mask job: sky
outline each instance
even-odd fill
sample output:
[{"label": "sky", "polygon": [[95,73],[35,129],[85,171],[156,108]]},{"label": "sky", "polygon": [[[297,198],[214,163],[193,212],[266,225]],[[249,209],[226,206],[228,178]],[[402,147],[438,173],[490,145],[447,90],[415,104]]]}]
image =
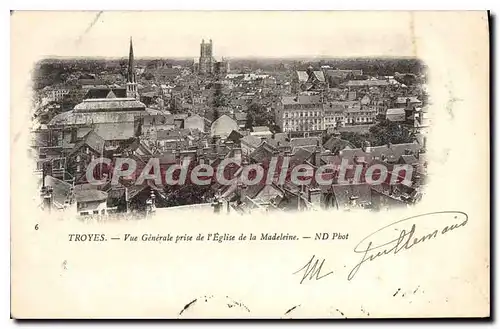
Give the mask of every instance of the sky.
[{"label": "sky", "polygon": [[411,56],[414,52],[412,40],[418,20],[410,12],[359,12],[265,11],[243,12],[230,11],[220,12],[207,11],[189,12],[176,11],[162,12],[153,11],[133,12],[114,11],[102,12],[83,11],[79,12],[14,12],[11,21],[11,39],[16,42],[30,36],[42,56],[124,57],[128,55],[128,38],[133,37],[135,57],[190,57],[195,58],[199,56],[199,45],[202,39],[212,39],[214,44],[214,56],[234,58],[251,57],[303,57],[320,56],[324,57]]}]

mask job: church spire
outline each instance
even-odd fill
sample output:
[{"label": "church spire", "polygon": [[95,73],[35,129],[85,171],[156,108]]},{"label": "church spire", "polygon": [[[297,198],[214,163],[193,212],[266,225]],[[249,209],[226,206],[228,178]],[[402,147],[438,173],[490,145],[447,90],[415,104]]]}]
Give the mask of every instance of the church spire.
[{"label": "church spire", "polygon": [[133,48],[132,37],[130,37],[130,45],[129,54],[128,73],[127,82],[133,83],[137,81],[136,80],[134,70],[134,57]]},{"label": "church spire", "polygon": [[126,90],[127,98],[132,98],[139,99],[139,94],[138,94],[136,78],[135,73],[135,69],[134,58],[133,49],[132,38],[130,38],[129,62],[128,64],[127,85]]}]

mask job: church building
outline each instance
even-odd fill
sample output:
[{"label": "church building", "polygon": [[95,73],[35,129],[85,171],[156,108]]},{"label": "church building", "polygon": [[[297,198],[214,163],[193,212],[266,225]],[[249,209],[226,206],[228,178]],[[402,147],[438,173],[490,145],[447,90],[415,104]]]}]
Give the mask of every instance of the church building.
[{"label": "church building", "polygon": [[223,74],[227,74],[229,71],[229,62],[223,58],[220,60],[216,60],[213,56],[213,43],[211,39],[207,44],[203,39],[200,45],[200,55],[198,65],[196,65],[198,73],[203,74],[216,74],[218,73]]},{"label": "church building", "polygon": [[121,141],[126,140],[139,134],[141,118],[145,116],[162,114],[157,110],[146,108],[145,104],[139,101],[139,96],[135,71],[134,57],[132,39],[130,41],[129,59],[128,64],[126,90],[115,89],[103,90],[88,93],[87,98],[75,106],[73,110],[61,113],[55,116],[48,124],[48,128],[58,132],[58,143],[63,149],[72,149],[74,145],[88,134],[92,130],[106,141],[106,146],[116,145]]}]

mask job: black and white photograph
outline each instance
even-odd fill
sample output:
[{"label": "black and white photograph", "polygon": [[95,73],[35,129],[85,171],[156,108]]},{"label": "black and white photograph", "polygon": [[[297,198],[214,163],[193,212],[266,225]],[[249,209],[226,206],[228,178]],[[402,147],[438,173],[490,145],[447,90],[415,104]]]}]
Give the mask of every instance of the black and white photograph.
[{"label": "black and white photograph", "polygon": [[11,11],[10,201],[11,318],[22,319],[383,319],[490,318],[490,277],[490,13],[486,11],[194,11],[48,11]]},{"label": "black and white photograph", "polygon": [[31,150],[36,163],[35,175],[40,179],[40,207],[47,210],[72,212],[82,219],[106,219],[116,214],[122,217],[136,217],[174,207],[212,207],[214,212],[245,213],[279,211],[305,211],[322,209],[348,211],[359,209],[374,211],[394,207],[408,207],[418,202],[425,190],[427,164],[426,153],[426,131],[430,124],[425,64],[419,58],[298,57],[259,58],[258,46],[253,57],[232,57],[230,45],[219,44],[208,36],[192,49],[192,58],[151,57],[137,46],[132,37],[117,34],[117,39],[123,40],[123,58],[101,57],[86,56],[45,58],[36,63],[33,76],[34,100]]}]

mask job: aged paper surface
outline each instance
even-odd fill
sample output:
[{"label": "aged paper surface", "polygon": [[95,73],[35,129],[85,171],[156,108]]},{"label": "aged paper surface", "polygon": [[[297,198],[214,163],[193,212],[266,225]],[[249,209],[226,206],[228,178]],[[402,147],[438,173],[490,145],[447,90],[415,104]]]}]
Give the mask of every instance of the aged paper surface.
[{"label": "aged paper surface", "polygon": [[[11,229],[11,315],[16,318],[330,318],[485,317],[490,315],[489,238],[489,79],[488,17],[486,12],[14,12],[11,17],[11,180],[12,202]],[[35,93],[33,83],[35,64],[47,58],[122,58],[126,68],[132,36],[137,67],[141,58],[197,58],[198,71],[211,70],[200,57],[199,41],[213,39],[215,55],[228,57],[232,67],[234,58],[297,58],[319,62],[319,58],[416,58],[426,65],[428,101],[426,105],[432,123],[426,131],[426,183],[420,201],[403,207],[386,207],[374,212],[354,206],[358,199],[351,196],[349,209],[328,209],[303,206],[301,211],[260,211],[262,204],[244,215],[232,209],[227,213],[223,197],[202,205],[162,208],[151,211],[142,219],[80,219],[70,205],[62,212],[53,204],[50,212],[41,209],[40,176],[36,176],[36,162],[30,152]],[[127,89],[138,85],[136,79],[128,76]],[[143,71],[138,83],[146,84]],[[77,198],[79,210],[86,204]]]}]

